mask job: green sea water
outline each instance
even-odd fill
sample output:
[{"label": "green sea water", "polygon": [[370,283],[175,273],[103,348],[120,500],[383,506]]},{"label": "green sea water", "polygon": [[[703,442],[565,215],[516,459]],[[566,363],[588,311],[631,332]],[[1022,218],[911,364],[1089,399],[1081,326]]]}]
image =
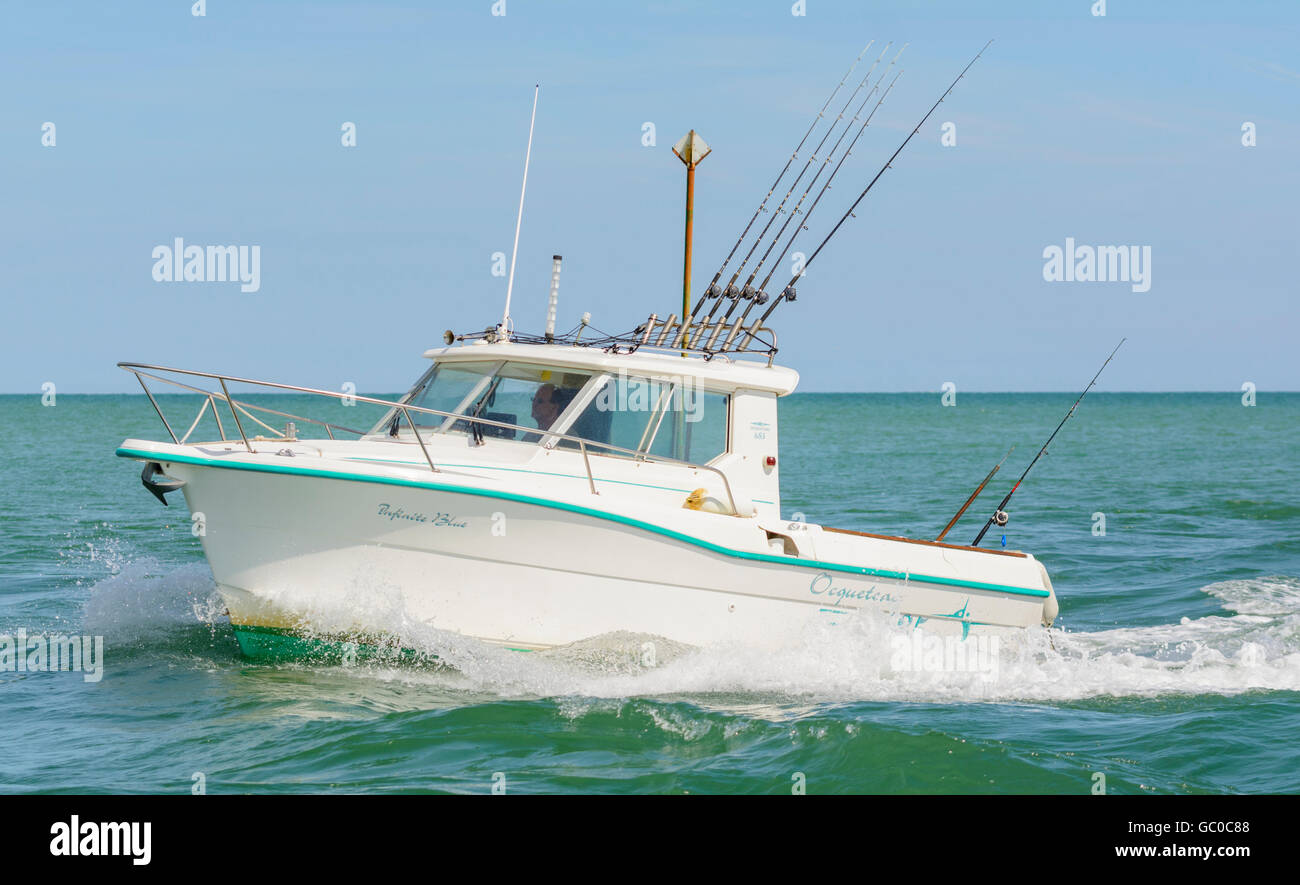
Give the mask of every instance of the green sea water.
[{"label": "green sea water", "polygon": [[[1002,644],[995,675],[892,671],[879,623],[815,629],[780,650],[738,647],[682,648],[647,668],[635,658],[642,636],[603,637],[555,652],[521,654],[426,630],[409,637],[417,654],[356,661],[257,662],[241,657],[184,506],[163,509],[139,484],[139,464],[113,457],[125,437],[166,438],[144,396],[60,396],[50,408],[37,396],[0,396],[0,634],[78,633],[105,637],[104,676],[97,683],[68,672],[0,672],[0,699],[11,734],[0,760],[0,792],[189,792],[199,773],[208,792],[548,792],[788,793],[799,783],[810,793],[1089,793],[1102,772],[1109,793],[1298,792],[1300,781],[1294,738],[1300,724],[1300,394],[1260,394],[1254,408],[1229,394],[1091,394],[1012,501],[1010,524],[984,542],[1034,552],[1050,571],[1062,607],[1057,629]],[[967,543],[1073,401],[1075,394],[959,394],[956,407],[941,407],[939,395],[797,395],[782,400],[780,438],[784,515],[844,528],[932,538],[1012,443],[1017,449],[951,539]],[[311,411],[310,403],[279,396],[260,401],[286,411]],[[359,419],[333,405],[329,419],[355,425]],[[191,403],[164,397],[169,416]]]}]

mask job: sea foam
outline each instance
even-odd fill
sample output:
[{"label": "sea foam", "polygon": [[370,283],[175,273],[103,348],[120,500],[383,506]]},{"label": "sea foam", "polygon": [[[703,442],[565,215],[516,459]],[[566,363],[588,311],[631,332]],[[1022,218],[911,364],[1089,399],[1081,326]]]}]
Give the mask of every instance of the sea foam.
[{"label": "sea foam", "polygon": [[[358,678],[440,686],[503,698],[567,697],[607,698],[727,695],[737,702],[1022,702],[1067,701],[1091,698],[1240,693],[1255,690],[1300,690],[1300,577],[1267,576],[1212,584],[1200,589],[1220,602],[1223,612],[1167,624],[1088,631],[1037,628],[1001,634],[994,674],[897,669],[892,654],[900,629],[889,616],[865,610],[836,624],[812,622],[781,646],[723,643],[697,649],[647,634],[615,633],[542,652],[521,653],[435,628],[408,616],[403,590],[379,580],[358,578],[334,609],[308,612],[311,627],[325,634],[347,624],[366,623],[383,630],[402,653],[346,666],[298,664],[350,671]],[[128,562],[94,586],[85,610],[85,630],[105,634],[111,642],[138,641],[202,623],[223,631],[222,606],[207,568],[199,564],[166,570],[147,559]]]}]

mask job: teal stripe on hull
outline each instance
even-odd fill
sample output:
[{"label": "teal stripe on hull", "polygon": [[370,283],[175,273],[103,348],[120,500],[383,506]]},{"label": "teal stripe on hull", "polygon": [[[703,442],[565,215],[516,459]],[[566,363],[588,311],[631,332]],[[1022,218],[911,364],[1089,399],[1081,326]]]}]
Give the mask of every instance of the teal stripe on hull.
[{"label": "teal stripe on hull", "polygon": [[812,560],[792,560],[786,557],[737,550],[654,524],[628,517],[575,504],[502,491],[446,484],[292,466],[217,460],[184,455],[166,455],[134,449],[118,448],[116,453],[118,457],[191,464],[208,467],[382,484],[495,498],[571,512],[615,522],[669,537],[731,557],[819,571],[833,571],[894,580],[990,591],[1040,598],[1049,597],[1047,590],[1027,588]]}]

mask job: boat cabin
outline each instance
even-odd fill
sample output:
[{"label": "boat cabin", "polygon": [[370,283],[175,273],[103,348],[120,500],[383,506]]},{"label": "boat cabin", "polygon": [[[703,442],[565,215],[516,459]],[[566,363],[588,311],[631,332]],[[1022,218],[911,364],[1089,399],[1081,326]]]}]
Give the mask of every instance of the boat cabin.
[{"label": "boat cabin", "polygon": [[[401,400],[408,410],[392,409],[367,437],[406,440],[434,446],[441,453],[453,442],[474,447],[477,460],[535,461],[550,456],[580,458],[593,483],[636,484],[628,475],[655,473],[670,484],[674,474],[721,475],[724,488],[706,480],[688,488],[683,475],[673,492],[707,490],[695,509],[731,512],[729,497],[735,500],[735,515],[779,519],[780,504],[777,453],[777,398],[793,391],[799,378],[795,371],[763,362],[670,353],[615,353],[584,347],[480,341],[470,345],[432,349],[423,355],[433,362]],[[409,424],[418,427],[418,440]]]}]

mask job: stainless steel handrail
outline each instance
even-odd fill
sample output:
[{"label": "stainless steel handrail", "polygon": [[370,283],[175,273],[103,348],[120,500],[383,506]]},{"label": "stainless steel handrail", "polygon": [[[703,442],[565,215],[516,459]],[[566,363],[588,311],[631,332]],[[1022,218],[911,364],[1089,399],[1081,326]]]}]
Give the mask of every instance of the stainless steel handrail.
[{"label": "stainless steel handrail", "polygon": [[139,372],[134,372],[138,382],[139,382],[172,439],[174,444],[180,444],[176,436],[169,423],[163,414],[155,399],[145,383]]},{"label": "stainless steel handrail", "polygon": [[[207,396],[222,398],[230,409],[247,452],[256,453],[244,432],[235,405],[246,405],[230,397],[227,382],[240,383],[383,406],[402,411],[432,472],[440,472],[434,463],[415,424],[410,417],[410,411],[503,428],[577,443],[585,464],[591,492],[598,495],[587,451],[589,445],[629,455],[636,459],[683,466],[716,474],[722,481],[731,509],[731,515],[740,516],[728,478],[724,472],[713,466],[648,453],[567,434],[554,433],[524,426],[369,397],[206,372],[130,362],[117,362],[118,366],[136,376],[175,443],[180,444],[141,375]],[[216,379],[222,388],[222,394],[197,388],[175,380],[154,375],[150,371]],[[319,424],[327,424],[316,419],[279,413],[287,417]],[[353,433],[360,432],[339,427]]]},{"label": "stainless steel handrail", "polygon": [[[331,440],[335,438],[332,431],[336,430],[363,435],[367,432],[339,425],[313,418],[275,410],[268,407],[242,401],[234,400],[235,404],[245,408],[264,412],[299,421],[303,421],[324,427]],[[174,379],[166,378],[146,372],[126,369],[134,373],[139,381],[142,376],[173,385],[206,397],[210,401],[221,396],[220,394],[182,383]],[[228,441],[219,415],[213,402],[212,408],[219,432],[223,441]],[[155,367],[159,370],[166,371],[174,371],[186,374],[199,374],[186,372],[185,370],[174,370],[163,367]],[[118,364],[124,368],[127,364]],[[146,386],[144,392],[149,393]],[[265,383],[271,385],[270,381]]]},{"label": "stainless steel handrail", "polygon": [[220,435],[224,441],[226,438],[225,431],[215,404],[214,398],[210,393],[207,398],[209,403],[211,404],[211,409]]},{"label": "stainless steel handrail", "polygon": [[594,495],[600,495],[595,486],[593,474],[591,469],[589,456],[587,451],[586,444],[584,440],[579,439],[579,446],[584,462],[589,482],[590,491]]}]

